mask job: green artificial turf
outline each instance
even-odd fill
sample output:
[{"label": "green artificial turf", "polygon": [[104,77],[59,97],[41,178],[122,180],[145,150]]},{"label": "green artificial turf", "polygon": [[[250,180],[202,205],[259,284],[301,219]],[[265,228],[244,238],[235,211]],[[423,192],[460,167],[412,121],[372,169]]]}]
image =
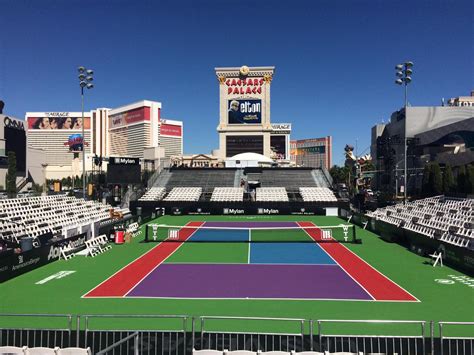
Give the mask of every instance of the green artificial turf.
[{"label": "green artificial turf", "polygon": [[[93,315],[98,314],[124,315],[131,314],[205,316],[270,317],[280,318],[371,320],[474,321],[474,289],[452,278],[463,274],[448,267],[432,267],[426,258],[415,254],[396,244],[385,242],[373,233],[357,228],[357,237],[362,240],[362,244],[344,244],[350,249],[396,283],[418,298],[421,302],[324,301],[270,300],[223,300],[100,298],[92,299],[80,298],[86,293],[130,262],[157,245],[157,243],[143,243],[144,233],[136,237],[131,244],[116,245],[109,251],[94,258],[79,256],[67,261],[61,260],[37,269],[0,285],[0,313]],[[166,262],[246,262],[248,243],[186,243],[169,258]],[[345,222],[337,217],[309,216],[231,216],[166,216],[158,219],[158,223],[173,225],[183,225],[190,221],[271,221],[276,220],[299,221],[310,221],[319,226],[339,224]],[[182,327],[182,319],[151,319],[145,320],[121,318],[102,319],[91,318],[88,326],[92,328],[117,329],[178,329]],[[395,325],[337,324],[323,323],[323,331],[327,333],[419,335],[420,325]],[[287,332],[299,332],[300,322],[208,320],[205,327],[231,330]],[[0,316],[0,328],[17,326],[40,327],[66,327],[67,319],[53,320],[49,317],[10,317]],[[445,329],[445,335],[469,336],[474,333],[473,328],[452,327]],[[37,282],[55,273],[69,270],[75,272],[63,278],[52,280],[40,285]],[[251,238],[271,238],[266,232],[255,232]],[[448,284],[440,283],[435,280],[450,280],[455,282]],[[297,238],[305,237],[303,233],[296,232]],[[188,319],[187,328],[192,328]],[[195,327],[201,327],[198,321]]]}]

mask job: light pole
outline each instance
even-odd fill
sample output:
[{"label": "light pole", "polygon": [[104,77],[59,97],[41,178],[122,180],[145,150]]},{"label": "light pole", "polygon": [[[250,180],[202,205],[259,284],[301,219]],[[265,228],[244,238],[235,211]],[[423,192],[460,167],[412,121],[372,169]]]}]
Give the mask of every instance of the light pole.
[{"label": "light pole", "polygon": [[412,61],[407,61],[402,64],[395,65],[396,74],[397,78],[394,82],[399,85],[404,85],[405,89],[404,102],[404,112],[405,116],[404,129],[404,203],[406,203],[407,197],[407,136],[406,138],[407,130],[407,107],[408,103],[407,98],[407,88],[408,84],[412,81],[411,75],[413,72],[412,68],[414,64]]},{"label": "light pole", "polygon": [[82,171],[83,189],[83,198],[86,199],[86,175],[85,154],[85,132],[84,125],[85,127],[84,112],[84,88],[91,89],[95,86],[92,84],[93,78],[92,74],[94,74],[93,70],[87,69],[81,65],[78,69],[79,74],[78,76],[79,80],[79,84],[81,88],[81,95],[82,117],[82,162],[83,167]]}]

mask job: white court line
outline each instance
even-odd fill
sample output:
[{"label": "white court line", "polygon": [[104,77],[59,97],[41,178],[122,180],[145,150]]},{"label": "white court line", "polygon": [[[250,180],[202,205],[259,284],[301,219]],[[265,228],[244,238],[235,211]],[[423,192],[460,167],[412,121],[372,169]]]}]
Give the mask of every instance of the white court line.
[{"label": "white court line", "polygon": [[[397,283],[392,280],[387,276],[381,272],[371,265],[358,255],[344,245],[345,244],[340,243],[341,246],[345,248],[363,262],[378,273],[383,277],[384,277],[401,289],[407,293],[411,296],[417,301],[415,302],[421,302],[420,300],[404,288],[402,287]],[[400,302],[414,302],[410,300],[411,301],[397,301]],[[324,226],[318,226],[320,229],[326,227]],[[342,266],[340,267],[345,271],[346,271]],[[313,221],[311,223],[314,225]],[[325,250],[322,248],[321,248],[321,249]]]},{"label": "white court line", "polygon": [[[322,251],[328,255],[349,277],[357,284],[375,301],[376,299],[371,293],[348,273],[332,256],[313,239],[313,237],[304,229],[306,228],[299,223],[301,222],[297,222],[298,224],[308,236],[314,240],[314,241]],[[324,229],[324,225],[320,227],[315,225],[314,223],[310,222],[312,224],[320,229],[323,227]]]},{"label": "white court line", "polygon": [[[195,230],[171,253],[157,265],[150,271],[139,281],[124,295],[121,297],[123,298],[127,297],[130,292],[131,292],[144,280],[155,270],[161,265],[171,256],[178,250],[181,248],[185,241],[190,239],[199,229],[206,222],[201,222],[201,225],[197,226]],[[188,224],[190,223],[189,221]]]}]

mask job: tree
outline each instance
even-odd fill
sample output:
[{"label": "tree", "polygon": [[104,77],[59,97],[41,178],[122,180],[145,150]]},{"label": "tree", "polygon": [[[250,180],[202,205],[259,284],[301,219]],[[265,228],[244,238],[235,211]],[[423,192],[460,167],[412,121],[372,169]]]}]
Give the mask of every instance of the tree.
[{"label": "tree", "polygon": [[442,181],[441,170],[439,164],[435,161],[432,165],[429,180],[433,195],[438,195],[442,194]]},{"label": "tree", "polygon": [[6,189],[7,193],[10,198],[16,197],[17,192],[16,187],[16,177],[17,173],[16,160],[16,156],[15,152],[9,150],[8,155],[8,167],[6,179]]},{"label": "tree", "polygon": [[347,181],[349,173],[349,168],[345,167],[340,167],[336,165],[335,165],[329,170],[330,174],[333,179],[334,183],[346,183],[347,185]]},{"label": "tree", "polygon": [[457,192],[461,192],[459,193],[465,192],[466,188],[465,189],[466,181],[466,167],[464,166],[460,166],[458,170],[457,179]]},{"label": "tree", "polygon": [[422,191],[423,195],[427,196],[431,194],[432,191],[429,179],[430,179],[431,169],[431,164],[426,164],[424,168],[422,182]]},{"label": "tree", "polygon": [[446,165],[443,175],[442,184],[442,190],[446,195],[446,193],[455,191],[455,182],[451,166],[450,165]]}]

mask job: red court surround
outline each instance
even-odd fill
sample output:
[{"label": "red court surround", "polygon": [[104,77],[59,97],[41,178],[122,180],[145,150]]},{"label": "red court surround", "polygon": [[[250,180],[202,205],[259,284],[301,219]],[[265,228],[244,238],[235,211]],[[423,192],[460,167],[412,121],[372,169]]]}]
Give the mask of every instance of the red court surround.
[{"label": "red court surround", "polygon": [[[120,270],[116,273],[83,296],[84,297],[123,297],[145,277],[153,270],[162,263],[180,247],[183,243],[174,243],[162,242],[152,249]],[[187,240],[198,228],[186,228],[179,231],[179,239],[183,241]],[[204,222],[190,222],[185,226],[196,227],[201,226]]]},{"label": "red court surround", "polygon": [[[325,243],[323,242],[318,245],[324,250],[357,282],[378,301],[418,301],[417,299],[371,266],[343,245],[339,243]],[[306,229],[303,227],[316,227],[312,222],[298,222],[299,225],[304,228],[307,234],[316,241],[322,241],[322,233],[321,229],[310,228]]]}]

